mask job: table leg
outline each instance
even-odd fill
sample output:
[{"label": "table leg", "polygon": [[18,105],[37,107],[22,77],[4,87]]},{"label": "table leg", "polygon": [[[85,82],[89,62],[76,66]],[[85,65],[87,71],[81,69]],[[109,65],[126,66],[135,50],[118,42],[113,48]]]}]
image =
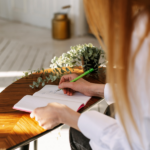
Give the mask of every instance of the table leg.
[{"label": "table leg", "polygon": [[29,150],[29,144],[23,146],[19,149],[22,150]]},{"label": "table leg", "polygon": [[34,143],[34,150],[37,150],[37,140],[35,140]]}]

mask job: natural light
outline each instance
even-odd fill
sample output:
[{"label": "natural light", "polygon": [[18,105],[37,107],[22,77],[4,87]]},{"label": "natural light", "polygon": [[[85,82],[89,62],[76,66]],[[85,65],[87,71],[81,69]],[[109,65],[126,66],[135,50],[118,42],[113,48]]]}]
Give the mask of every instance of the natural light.
[{"label": "natural light", "polygon": [[6,87],[0,87],[0,92],[2,92],[5,88]]},{"label": "natural light", "polygon": [[9,71],[5,72],[0,72],[0,77],[18,77],[19,75],[19,77],[24,75],[23,71]]}]

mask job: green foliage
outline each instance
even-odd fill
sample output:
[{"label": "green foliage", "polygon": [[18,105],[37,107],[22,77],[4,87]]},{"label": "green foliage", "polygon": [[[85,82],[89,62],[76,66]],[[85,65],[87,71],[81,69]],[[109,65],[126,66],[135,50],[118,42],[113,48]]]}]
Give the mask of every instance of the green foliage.
[{"label": "green foliage", "polygon": [[26,79],[29,75],[29,72],[22,72],[24,73],[24,77],[26,77]]},{"label": "green foliage", "polygon": [[[98,73],[98,66],[102,64],[99,63],[99,59],[101,54],[105,54],[103,50],[100,47],[99,49],[95,47],[90,43],[89,44],[85,44],[81,45],[71,46],[71,50],[66,53],[63,53],[59,58],[55,56],[51,61],[52,63],[49,67],[54,69],[49,74],[49,72],[44,70],[44,68],[41,69],[43,71],[41,72],[40,69],[32,71],[28,72],[25,72],[25,77],[28,77],[29,75],[33,75],[33,73],[41,73],[41,75],[41,76],[37,78],[37,81],[33,81],[33,84],[28,86],[33,89],[35,88],[39,88],[40,85],[43,86],[50,81],[53,82],[60,78],[65,74],[66,74],[72,73],[72,70],[74,71],[74,67],[77,66],[81,66],[85,69],[83,70],[89,70],[90,68],[94,68],[95,72]],[[83,58],[84,62],[84,64],[81,63]],[[71,71],[68,67],[69,67],[72,69]],[[67,67],[64,69],[62,68],[65,67]]]},{"label": "green foliage", "polygon": [[42,78],[40,77],[38,77],[37,82],[40,84],[42,82]]},{"label": "green foliage", "polygon": [[52,70],[54,71],[49,72],[44,70],[44,68],[40,69],[42,70],[42,72],[38,69],[39,70],[30,71],[30,75],[29,72],[26,72],[26,76],[29,75],[27,76],[32,75],[33,77],[33,73],[41,73],[40,77],[37,78],[37,81],[33,81],[32,85],[29,85],[29,87],[33,89],[35,88],[39,88],[41,86],[39,85],[44,86],[46,86],[44,85],[50,81],[53,82],[57,80],[57,79],[62,77],[62,74],[63,76],[66,72],[69,73],[67,72],[71,73],[71,70],[67,68],[68,69],[64,70],[60,67],[61,68],[56,68]]}]

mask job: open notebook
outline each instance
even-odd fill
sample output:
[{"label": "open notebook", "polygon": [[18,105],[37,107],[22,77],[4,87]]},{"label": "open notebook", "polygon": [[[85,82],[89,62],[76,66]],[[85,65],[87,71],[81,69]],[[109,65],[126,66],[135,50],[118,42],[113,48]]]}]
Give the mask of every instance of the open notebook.
[{"label": "open notebook", "polygon": [[65,94],[64,94],[62,90],[56,92],[56,91],[58,88],[58,86],[54,85],[46,85],[40,90],[32,95],[27,95],[23,97],[20,101],[13,106],[13,109],[15,109],[28,112],[32,112],[35,108],[39,107],[43,107],[47,105],[49,103],[55,102],[60,103],[66,105],[72,109],[76,111],[77,111],[83,107],[88,101],[91,97],[86,96],[78,92],[76,92],[72,95],[74,96],[69,96]]}]

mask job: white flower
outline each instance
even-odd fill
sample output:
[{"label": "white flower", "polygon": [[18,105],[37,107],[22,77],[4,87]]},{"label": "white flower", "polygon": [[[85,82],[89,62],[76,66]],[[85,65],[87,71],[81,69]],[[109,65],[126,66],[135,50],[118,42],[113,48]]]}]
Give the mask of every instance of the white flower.
[{"label": "white flower", "polygon": [[[70,47],[70,51],[66,52],[68,53],[63,53],[62,56],[59,57],[59,58],[55,56],[51,61],[52,64],[49,66],[52,68],[57,68],[57,65],[61,66],[60,67],[64,66],[68,67],[69,66],[71,67],[76,66],[80,66],[82,64],[81,61],[80,62],[77,58],[82,58],[81,57],[82,52],[86,51],[85,50],[85,47],[90,46],[88,47],[92,47],[94,46],[90,43],[88,44],[80,45],[72,46]],[[78,57],[76,58],[73,57]]]}]

